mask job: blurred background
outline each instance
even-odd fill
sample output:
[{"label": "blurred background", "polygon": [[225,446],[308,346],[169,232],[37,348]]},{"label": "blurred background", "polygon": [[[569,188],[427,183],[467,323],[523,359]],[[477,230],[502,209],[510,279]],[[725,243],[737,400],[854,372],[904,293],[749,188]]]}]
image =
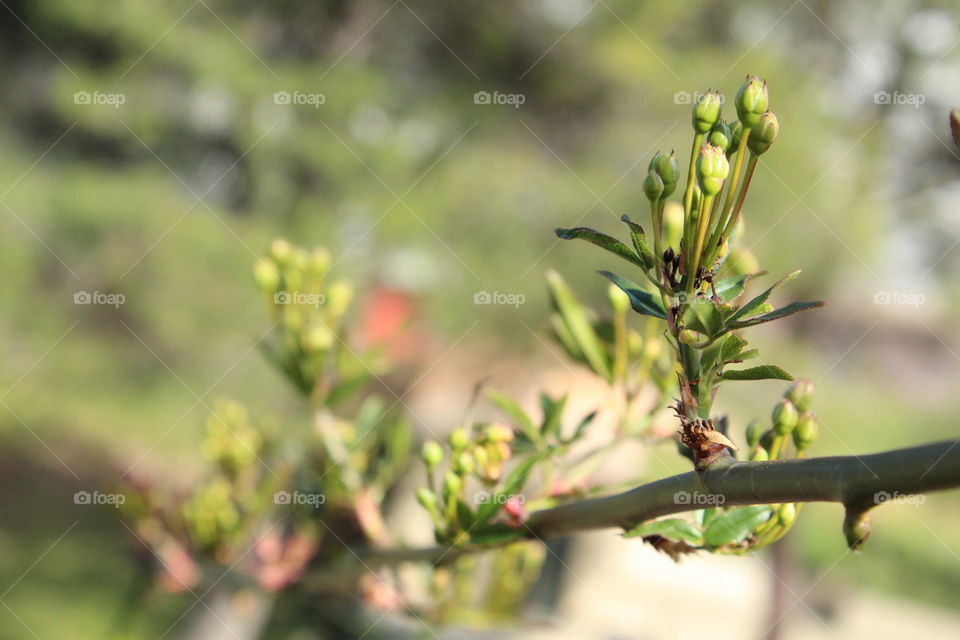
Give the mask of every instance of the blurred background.
[{"label": "blurred background", "polygon": [[[116,479],[117,468],[188,484],[198,468],[197,442],[208,408],[219,396],[242,397],[253,413],[283,423],[297,414],[295,397],[255,349],[267,322],[250,267],[275,236],[332,250],[336,271],[401,306],[417,326],[404,402],[419,428],[443,433],[455,425],[477,381],[487,378],[532,405],[537,391],[580,391],[580,407],[602,401],[544,337],[548,308],[543,273],[556,268],[586,302],[601,303],[607,290],[593,270],[617,266],[600,252],[555,240],[553,227],[584,225],[617,234],[622,213],[646,221],[640,182],[653,152],[675,148],[686,163],[691,98],[712,87],[732,97],[747,72],[766,78],[782,132],[758,169],[746,208],[746,243],[774,275],[802,268],[790,299],[824,299],[826,309],[753,332],[768,359],[818,383],[817,412],[826,427],[813,455],[864,453],[956,436],[959,363],[960,163],[947,126],[947,109],[960,105],[960,19],[955,2],[850,0],[629,2],[618,0],[317,1],[131,0],[4,0],[0,9],[2,79],[0,116],[0,330],[5,348],[0,368],[0,638],[101,638],[133,572],[120,522],[109,512],[72,504],[74,491]],[[713,637],[760,637],[772,622],[770,602],[779,597],[782,638],[948,636],[960,625],[960,495],[948,493],[879,509],[865,555],[851,556],[844,547],[838,505],[808,506],[782,558],[688,558],[679,566],[645,546],[607,532],[573,540],[556,612],[530,623],[529,637],[662,638],[702,637],[687,607],[701,597]],[[767,395],[730,389],[719,401],[736,426],[766,415],[783,388],[772,380]],[[137,638],[174,637],[188,598],[155,598]],[[651,479],[687,469],[687,462],[665,448],[621,460]],[[474,304],[481,292],[509,294],[519,304]]]}]

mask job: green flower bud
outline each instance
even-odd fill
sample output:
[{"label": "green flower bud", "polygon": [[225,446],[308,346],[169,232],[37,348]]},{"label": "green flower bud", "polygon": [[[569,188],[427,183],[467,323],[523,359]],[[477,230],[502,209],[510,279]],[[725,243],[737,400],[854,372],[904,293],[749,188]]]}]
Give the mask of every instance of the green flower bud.
[{"label": "green flower bud", "polygon": [[783,503],[777,511],[777,516],[781,524],[785,527],[789,528],[795,522],[797,513],[796,505],[793,503]]},{"label": "green flower bud", "polygon": [[729,156],[731,152],[730,150],[733,139],[733,135],[730,127],[725,121],[720,121],[712,128],[707,137],[708,143],[712,145],[720,148]]},{"label": "green flower bud", "polygon": [[271,243],[269,253],[279,266],[283,267],[287,264],[291,257],[293,250],[289,242],[282,238],[278,238]]},{"label": "green flower bud", "polygon": [[706,134],[719,120],[723,99],[719,91],[710,93],[709,89],[706,93],[699,97],[693,107],[692,122],[695,132],[702,134]]},{"label": "green flower bud", "polygon": [[442,447],[438,442],[432,441],[428,441],[423,444],[421,456],[425,464],[430,471],[434,470],[443,460],[444,454]]},{"label": "green flower bud", "polygon": [[749,249],[731,248],[727,264],[734,275],[743,275],[755,273],[759,270],[759,262],[753,253]]},{"label": "green flower bud", "polygon": [[687,345],[691,345],[703,342],[705,338],[704,334],[688,329],[684,329],[679,333],[678,338],[679,342]]},{"label": "green flower bud", "polygon": [[443,491],[444,499],[448,501],[459,493],[462,487],[462,481],[460,477],[451,471],[447,471],[444,477]]},{"label": "green flower bud", "polygon": [[759,422],[755,420],[749,423],[746,429],[746,440],[749,447],[754,447],[759,443],[763,430]]},{"label": "green flower bud", "polygon": [[772,430],[767,430],[762,433],[758,444],[768,452],[770,452],[772,448],[773,444],[774,434]]},{"label": "green flower bud", "polygon": [[461,451],[466,448],[469,443],[469,435],[466,429],[462,427],[456,427],[449,435],[448,439],[451,446],[454,451],[457,452]]},{"label": "green flower bud", "polygon": [[254,267],[254,279],[260,289],[265,293],[272,294],[278,290],[281,280],[279,271],[274,262],[266,258],[261,258],[256,261]]},{"label": "green flower bud", "polygon": [[455,457],[453,460],[452,466],[455,473],[462,476],[472,473],[474,469],[474,460],[472,456],[465,452],[463,452]]},{"label": "green flower bud", "polygon": [[664,190],[664,184],[658,173],[654,170],[650,170],[644,179],[642,185],[643,190],[646,196],[651,202],[655,202],[659,200]]},{"label": "green flower bud", "polygon": [[751,451],[749,460],[754,462],[761,461],[765,461],[769,460],[769,455],[766,449],[762,447],[757,447]]},{"label": "green flower bud", "polygon": [[329,267],[331,259],[330,254],[325,248],[315,248],[310,255],[308,263],[308,269],[316,275],[321,275],[325,273]]},{"label": "green flower bud", "polygon": [[798,451],[804,451],[815,441],[819,434],[819,425],[815,416],[810,411],[805,411],[799,417],[796,427],[793,432],[793,441],[795,446]]},{"label": "green flower bud", "polygon": [[697,179],[701,190],[706,196],[712,196],[719,192],[729,172],[729,165],[723,150],[708,143],[702,147],[697,157],[696,166]]},{"label": "green flower bud", "polygon": [[676,202],[669,202],[664,206],[663,219],[663,237],[664,247],[675,247],[679,246],[684,220],[683,206]]},{"label": "green flower bud", "polygon": [[808,411],[811,405],[815,390],[813,382],[809,380],[803,379],[795,382],[785,396],[795,405],[800,412]]},{"label": "green flower bud", "polygon": [[486,439],[493,443],[502,442],[504,443],[514,441],[514,434],[513,429],[505,425],[499,424],[490,424],[485,430],[484,434]]},{"label": "green flower bud", "polygon": [[860,552],[871,531],[871,518],[868,512],[855,512],[851,510],[846,511],[843,527],[848,547],[854,552]]},{"label": "green flower bud", "polygon": [[761,117],[757,125],[752,130],[747,145],[751,153],[758,156],[766,152],[776,139],[779,129],[779,124],[776,115],[771,111],[766,111]]},{"label": "green flower bud", "polygon": [[329,286],[324,302],[331,317],[335,319],[340,318],[345,313],[352,301],[354,296],[354,287],[349,281],[343,280],[338,280]]},{"label": "green flower bud", "polygon": [[799,415],[797,409],[788,399],[784,398],[779,401],[772,412],[773,430],[778,436],[784,436],[792,432],[797,424]]},{"label": "green flower bud", "polygon": [[332,347],[336,338],[334,333],[330,328],[323,324],[316,324],[301,336],[301,344],[304,350],[308,353],[316,353],[328,350]]},{"label": "green flower bud", "polygon": [[609,303],[616,314],[621,315],[627,313],[630,308],[630,300],[628,295],[618,287],[611,283],[608,287],[607,291]]},{"label": "green flower bud", "polygon": [[736,93],[735,104],[738,117],[745,128],[751,128],[757,125],[762,114],[767,111],[769,97],[766,82],[755,76],[749,75]]},{"label": "green flower bud", "polygon": [[416,492],[417,501],[426,509],[431,513],[435,512],[438,502],[436,494],[428,489],[424,488],[420,488]]},{"label": "green flower bud", "polygon": [[654,170],[659,176],[663,184],[663,191],[660,197],[662,199],[666,198],[673,193],[681,176],[681,171],[679,162],[673,150],[668,156],[658,151],[651,160],[648,166],[648,170]]}]

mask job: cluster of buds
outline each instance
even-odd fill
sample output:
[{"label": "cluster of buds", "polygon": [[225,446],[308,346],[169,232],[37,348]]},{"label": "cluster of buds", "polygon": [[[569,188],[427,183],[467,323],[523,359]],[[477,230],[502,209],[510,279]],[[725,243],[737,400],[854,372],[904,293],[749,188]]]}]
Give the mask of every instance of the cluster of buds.
[{"label": "cluster of buds", "polygon": [[[758,158],[771,147],[780,129],[775,114],[768,109],[769,98],[766,83],[755,76],[748,76],[736,94],[735,103],[738,120],[731,125],[722,119],[723,96],[717,91],[708,91],[697,99],[692,111],[693,145],[682,202],[682,231],[679,240],[667,239],[665,231],[665,201],[673,192],[681,175],[675,152],[668,155],[658,152],[650,162],[642,188],[651,205],[658,284],[667,295],[683,292],[690,296],[699,295],[704,284],[712,284],[714,275],[726,259],[735,259],[740,267],[752,266],[752,256],[742,251],[733,256],[728,248],[731,236],[737,227],[743,205]],[[673,264],[679,255],[679,268]]]},{"label": "cluster of buds", "polygon": [[207,420],[205,437],[202,444],[202,453],[229,476],[234,476],[253,465],[257,460],[264,446],[264,440],[260,430],[252,426],[248,418],[246,407],[236,401],[226,401],[219,402]]},{"label": "cluster of buds", "polygon": [[271,348],[281,368],[306,395],[324,390],[324,375],[332,361],[336,360],[342,341],[343,318],[355,295],[352,285],[344,280],[329,281],[330,254],[321,247],[310,252],[294,246],[282,239],[277,239],[271,245],[267,256],[257,261],[254,266],[254,277],[265,298],[271,316],[277,323],[279,335]]},{"label": "cluster of buds", "polygon": [[[502,424],[494,423],[469,429],[462,427],[455,428],[447,438],[449,453],[439,441],[428,441],[423,445],[421,455],[426,467],[429,488],[421,488],[417,493],[417,499],[430,515],[439,542],[453,542],[470,531],[476,507],[498,498],[496,488],[502,477],[504,464],[511,458],[515,434],[511,428]],[[510,500],[516,496],[505,496],[501,505],[507,522],[525,517],[522,501]],[[468,494],[471,484],[478,489],[474,494]],[[445,461],[447,469],[440,473]]]},{"label": "cluster of buds", "polygon": [[775,406],[772,412],[770,429],[764,431],[759,422],[754,422],[749,425],[746,432],[747,442],[750,448],[750,461],[761,461],[779,459],[786,454],[789,442],[793,443],[797,457],[802,457],[814,442],[819,434],[819,424],[816,417],[810,410],[815,389],[813,383],[808,380],[798,380],[788,390]]}]

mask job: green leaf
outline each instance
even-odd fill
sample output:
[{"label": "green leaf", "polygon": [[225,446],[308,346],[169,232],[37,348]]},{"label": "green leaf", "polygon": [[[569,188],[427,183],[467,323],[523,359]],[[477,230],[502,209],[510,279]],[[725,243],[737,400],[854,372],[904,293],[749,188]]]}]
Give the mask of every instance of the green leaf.
[{"label": "green leaf", "polygon": [[716,547],[737,543],[743,540],[753,531],[769,519],[771,511],[770,507],[766,505],[756,505],[735,509],[727,512],[713,520],[707,528],[704,534],[704,540],[707,546]]},{"label": "green leaf", "polygon": [[642,537],[654,535],[658,535],[671,540],[685,542],[692,546],[701,546],[704,540],[702,530],[695,524],[685,519],[677,518],[662,519],[644,523],[623,534],[624,538]]},{"label": "green leaf", "polygon": [[554,334],[554,338],[563,348],[572,359],[581,362],[586,362],[583,354],[580,350],[569,328],[559,313],[553,313],[550,317],[550,321]]},{"label": "green leaf", "polygon": [[747,281],[753,278],[759,277],[766,274],[766,270],[755,273],[728,277],[717,280],[714,284],[713,290],[723,303],[728,303],[736,299],[743,294]]},{"label": "green leaf", "polygon": [[565,395],[558,400],[555,401],[546,394],[540,394],[541,407],[543,412],[543,422],[539,432],[545,437],[557,435],[559,431],[562,415],[568,396]]},{"label": "green leaf", "polygon": [[462,530],[469,531],[473,528],[475,520],[474,519],[474,515],[469,505],[466,504],[462,499],[458,499],[456,509],[457,520]]},{"label": "green leaf", "polygon": [[734,322],[750,314],[750,312],[765,303],[774,290],[781,286],[788,281],[797,277],[802,271],[798,270],[789,274],[775,283],[765,291],[749,301],[742,307],[735,314],[729,318],[729,322]]},{"label": "green leaf", "polygon": [[748,344],[747,340],[736,334],[730,334],[725,338],[720,356],[720,362],[724,363],[737,358],[742,352],[744,347]]},{"label": "green leaf", "polygon": [[736,329],[753,326],[787,317],[796,313],[824,306],[825,303],[821,301],[814,301],[810,302],[795,302],[781,308],[768,313],[736,322],[730,327]]},{"label": "green leaf", "polygon": [[552,270],[547,273],[547,279],[551,294],[552,301],[563,318],[585,359],[593,371],[606,379],[610,379],[610,366],[606,355],[582,307],[559,274]]},{"label": "green leaf", "polygon": [[526,480],[534,465],[546,457],[545,453],[530,456],[521,462],[506,478],[501,488],[491,495],[490,500],[478,507],[476,522],[484,523],[495,517],[508,497],[521,491]]},{"label": "green leaf", "polygon": [[794,380],[793,376],[777,366],[771,365],[759,365],[761,366],[738,370],[728,370],[721,372],[720,377],[725,380],[755,380],[776,379],[790,381]]},{"label": "green leaf", "polygon": [[637,253],[644,262],[647,269],[653,269],[656,264],[654,255],[651,250],[644,231],[640,225],[632,222],[628,215],[624,215],[620,218],[629,228],[633,245]]},{"label": "green leaf", "polygon": [[487,390],[487,398],[510,418],[527,438],[536,444],[542,444],[543,440],[538,429],[537,429],[532,420],[517,403],[507,396],[494,389]]},{"label": "green leaf", "polygon": [[688,306],[687,323],[687,327],[704,334],[710,337],[714,337],[722,332],[724,328],[720,311],[711,301],[704,299],[698,299]]},{"label": "green leaf", "polygon": [[624,244],[615,238],[592,229],[584,227],[579,227],[568,229],[558,228],[554,230],[558,237],[562,239],[583,239],[596,245],[646,270],[647,266],[642,258],[632,251]]},{"label": "green leaf", "polygon": [[662,319],[666,319],[666,314],[659,299],[633,282],[608,271],[599,271],[600,274],[607,278],[627,294],[630,300],[632,308],[638,313]]},{"label": "green leaf", "polygon": [[576,427],[572,436],[561,443],[564,444],[570,444],[579,440],[582,436],[586,428],[595,418],[598,412],[596,411],[592,411],[585,416]]},{"label": "green leaf", "polygon": [[525,538],[526,530],[514,528],[502,523],[492,523],[474,529],[470,535],[470,539],[473,544],[484,546],[501,546],[513,541]]}]

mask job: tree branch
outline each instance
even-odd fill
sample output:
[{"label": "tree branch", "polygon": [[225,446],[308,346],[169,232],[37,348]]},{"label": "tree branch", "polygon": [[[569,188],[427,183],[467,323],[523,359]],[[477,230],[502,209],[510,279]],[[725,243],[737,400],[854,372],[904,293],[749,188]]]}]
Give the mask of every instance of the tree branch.
[{"label": "tree branch", "polygon": [[[706,506],[695,502],[698,495],[708,494],[724,506],[810,502],[839,502],[851,513],[861,513],[884,501],[876,499],[878,494],[907,495],[960,487],[960,440],[949,440],[921,446],[862,456],[844,456],[759,462],[734,462],[721,468],[718,464],[701,473],[689,472],[662,479],[619,494],[575,502],[531,513],[524,538],[546,539],[588,530],[607,528],[629,529],[645,521]],[[401,562],[446,562],[465,553],[487,548],[437,546],[413,549],[370,550],[359,554],[362,564],[368,568]]]}]

